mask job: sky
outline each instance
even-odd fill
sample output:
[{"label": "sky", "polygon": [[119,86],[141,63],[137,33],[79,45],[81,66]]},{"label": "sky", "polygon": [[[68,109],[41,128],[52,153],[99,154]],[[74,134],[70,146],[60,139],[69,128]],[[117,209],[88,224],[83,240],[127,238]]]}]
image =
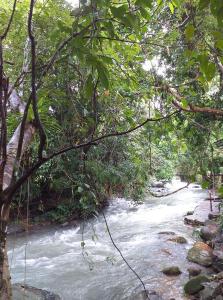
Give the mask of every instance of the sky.
[{"label": "sky", "polygon": [[79,5],[79,0],[65,0],[69,3],[73,6],[74,6],[74,7]]}]

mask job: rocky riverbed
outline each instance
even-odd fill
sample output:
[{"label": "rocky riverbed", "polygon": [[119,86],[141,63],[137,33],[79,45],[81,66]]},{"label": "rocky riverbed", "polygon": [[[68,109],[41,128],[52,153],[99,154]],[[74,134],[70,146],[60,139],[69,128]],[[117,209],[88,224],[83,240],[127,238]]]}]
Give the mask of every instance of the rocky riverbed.
[{"label": "rocky riverbed", "polygon": [[219,219],[221,206],[221,200],[211,203],[206,199],[197,206],[193,214],[185,217],[185,223],[194,226],[199,226],[199,233],[197,240],[189,250],[187,256],[188,260],[197,264],[197,267],[189,269],[189,279],[184,286],[184,290],[187,295],[190,295],[190,299],[215,300],[223,300],[223,237],[222,226]]}]

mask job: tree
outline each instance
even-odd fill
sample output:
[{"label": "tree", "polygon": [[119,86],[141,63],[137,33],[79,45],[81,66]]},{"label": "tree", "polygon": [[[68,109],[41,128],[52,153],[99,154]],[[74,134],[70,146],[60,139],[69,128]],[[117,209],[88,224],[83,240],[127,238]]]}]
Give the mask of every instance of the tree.
[{"label": "tree", "polygon": [[[222,5],[215,1],[165,1],[130,0],[123,4],[106,0],[91,1],[90,6],[83,1],[81,7],[70,14],[70,8],[61,0],[40,1],[26,0],[21,3],[15,0],[6,4],[4,0],[0,2],[2,10],[1,25],[3,29],[0,38],[0,112],[1,116],[0,171],[0,206],[1,210],[0,223],[0,299],[10,299],[10,282],[7,270],[6,239],[6,232],[10,209],[15,194],[31,175],[42,166],[53,159],[72,150],[82,149],[85,156],[91,147],[96,146],[105,139],[127,135],[151,123],[157,123],[174,116],[178,122],[183,113],[203,113],[211,118],[219,120],[223,114],[221,107],[222,79],[222,33],[220,28],[222,21]],[[158,75],[154,67],[149,75],[142,69],[142,63],[147,59],[156,57],[165,62],[170,80]],[[21,175],[20,166],[25,152],[31,144],[35,145],[32,152],[32,164]],[[58,136],[51,140],[46,129],[51,126],[63,128],[64,136],[58,130]],[[200,23],[205,10],[214,22],[214,33],[209,20]],[[215,85],[219,76],[219,89],[213,98],[207,94]],[[71,130],[65,131],[63,126],[64,114]],[[154,125],[158,135],[160,125]],[[206,98],[210,105],[206,107]],[[155,107],[158,102],[160,107]],[[204,35],[208,40],[203,39]]]}]

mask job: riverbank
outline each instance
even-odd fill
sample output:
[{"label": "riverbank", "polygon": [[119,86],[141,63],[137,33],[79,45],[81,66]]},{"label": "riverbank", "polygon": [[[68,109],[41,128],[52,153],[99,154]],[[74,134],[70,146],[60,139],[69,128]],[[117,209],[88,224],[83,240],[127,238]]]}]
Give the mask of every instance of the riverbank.
[{"label": "riverbank", "polygon": [[188,251],[187,256],[188,261],[195,262],[197,266],[189,270],[189,280],[185,283],[184,288],[185,293],[189,295],[189,299],[216,300],[223,300],[223,242],[222,221],[220,220],[222,199],[218,198],[214,201],[207,198],[199,204],[195,209],[193,213],[184,217],[185,224],[193,226],[196,230],[198,234],[197,236],[197,240]]}]

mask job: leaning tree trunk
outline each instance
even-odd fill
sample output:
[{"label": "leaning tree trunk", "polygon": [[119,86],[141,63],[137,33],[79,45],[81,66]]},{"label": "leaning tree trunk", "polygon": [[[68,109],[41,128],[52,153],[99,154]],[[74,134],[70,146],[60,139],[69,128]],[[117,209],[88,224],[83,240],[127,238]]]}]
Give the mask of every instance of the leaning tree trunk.
[{"label": "leaning tree trunk", "polygon": [[[12,297],[11,289],[10,276],[8,262],[6,242],[7,230],[7,226],[9,218],[10,205],[13,199],[1,199],[0,206],[0,300],[10,300]],[[16,167],[16,155],[19,141],[20,131],[20,125],[19,125],[13,135],[7,147],[7,160],[4,171],[3,184],[3,190],[9,187],[12,181],[14,171]],[[35,132],[34,126],[30,123],[28,123],[25,128],[23,142],[23,146],[22,153],[24,153],[25,149],[30,145],[32,138]]]}]

